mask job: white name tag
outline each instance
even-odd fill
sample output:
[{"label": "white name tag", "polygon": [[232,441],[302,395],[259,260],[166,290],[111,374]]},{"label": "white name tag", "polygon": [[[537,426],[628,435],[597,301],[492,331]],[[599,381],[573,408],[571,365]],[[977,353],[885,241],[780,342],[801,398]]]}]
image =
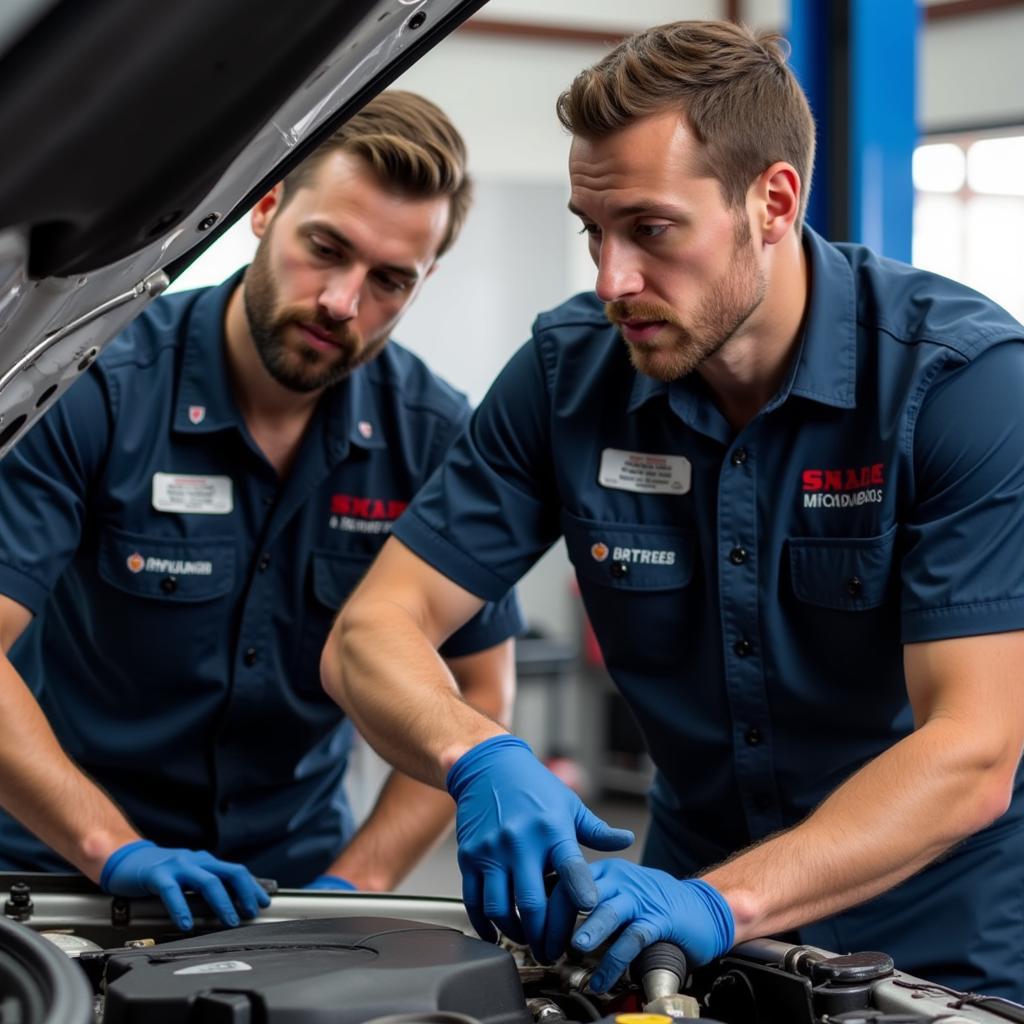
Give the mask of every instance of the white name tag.
[{"label": "white name tag", "polygon": [[229,514],[233,509],[233,495],[231,478],[227,476],[210,476],[188,475],[156,472],[152,481],[152,503],[154,508],[160,511],[200,514]]},{"label": "white name tag", "polygon": [[685,494],[691,490],[691,463],[685,457],[676,455],[650,454],[607,448],[602,453],[599,474],[599,483],[606,488],[646,493]]}]

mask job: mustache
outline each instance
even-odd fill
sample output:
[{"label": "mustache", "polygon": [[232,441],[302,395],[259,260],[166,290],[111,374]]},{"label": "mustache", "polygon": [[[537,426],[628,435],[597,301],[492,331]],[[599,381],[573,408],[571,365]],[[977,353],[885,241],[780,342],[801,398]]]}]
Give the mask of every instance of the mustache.
[{"label": "mustache", "polygon": [[276,326],[279,330],[291,324],[313,329],[328,336],[335,343],[341,345],[354,345],[358,340],[358,336],[348,321],[341,321],[325,316],[320,310],[311,317],[307,309],[292,306],[281,311],[276,319]]},{"label": "mustache", "polygon": [[681,327],[677,313],[670,307],[658,303],[640,302],[628,302],[624,300],[616,300],[605,304],[604,312],[607,318],[612,324],[619,325],[624,321],[664,321]]}]

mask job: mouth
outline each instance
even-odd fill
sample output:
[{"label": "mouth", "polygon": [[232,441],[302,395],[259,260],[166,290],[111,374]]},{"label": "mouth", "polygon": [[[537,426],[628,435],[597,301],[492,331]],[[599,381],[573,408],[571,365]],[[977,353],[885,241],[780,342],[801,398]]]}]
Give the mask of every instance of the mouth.
[{"label": "mouth", "polygon": [[631,344],[646,344],[652,342],[660,331],[666,326],[667,320],[619,320],[619,327],[626,341]]},{"label": "mouth", "polygon": [[300,323],[296,325],[308,345],[315,350],[325,352],[335,351],[343,348],[342,343],[333,335],[329,332],[313,325]]}]

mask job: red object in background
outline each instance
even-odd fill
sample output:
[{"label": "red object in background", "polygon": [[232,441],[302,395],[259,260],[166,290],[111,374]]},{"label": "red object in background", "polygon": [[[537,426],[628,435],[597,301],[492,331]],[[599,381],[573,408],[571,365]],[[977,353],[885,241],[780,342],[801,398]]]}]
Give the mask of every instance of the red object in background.
[{"label": "red object in background", "polygon": [[602,652],[580,596],[578,583],[575,578],[571,582],[571,589],[573,594],[579,601],[579,609],[581,624],[582,657],[585,664],[591,667],[604,668],[604,661]]}]

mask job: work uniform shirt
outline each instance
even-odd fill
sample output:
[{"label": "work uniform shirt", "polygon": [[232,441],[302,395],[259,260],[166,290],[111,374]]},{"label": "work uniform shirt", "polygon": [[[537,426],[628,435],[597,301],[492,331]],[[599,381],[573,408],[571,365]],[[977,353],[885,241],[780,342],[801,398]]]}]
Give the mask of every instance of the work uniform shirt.
[{"label": "work uniform shirt", "polygon": [[[238,276],[218,288],[160,298],[139,317],[0,465],[0,590],[36,614],[11,659],[38,696],[43,710],[68,754],[115,799],[142,833],[159,844],[208,849],[286,884],[303,884],[325,869],[352,833],[352,819],[341,784],[351,733],[341,711],[321,689],[318,660],[333,617],[387,537],[393,522],[438,462],[468,415],[466,400],[395,343],[323,396],[287,478],[282,481],[254,443],[233,398],[224,354],[223,315]],[[515,595],[501,596],[446,644],[443,654],[456,656],[486,649],[521,630]],[[0,863],[16,869],[60,869],[67,866],[8,816],[0,817]]]},{"label": "work uniform shirt", "polygon": [[[564,536],[608,670],[634,710],[657,768],[647,861],[682,875],[695,873],[751,843],[798,822],[852,773],[913,730],[902,665],[902,644],[1024,628],[1024,328],[985,298],[952,282],[879,258],[860,246],[833,246],[807,231],[811,289],[803,336],[782,388],[741,431],[732,430],[698,373],[667,384],[639,375],[595,295],[582,295],[537,319],[532,340],[509,363],[448,457],[395,530],[402,542],[479,597],[497,598],[560,536]],[[1006,942],[1005,970],[1022,996],[1019,952],[1024,942],[1020,798],[1009,815],[923,877],[925,890],[943,870],[954,891],[909,940],[915,881],[824,926],[803,930],[804,938],[845,950],[865,944],[894,951],[900,964],[976,984],[988,948]],[[923,950],[928,931],[945,929],[961,974]],[[987,914],[986,938],[965,954],[963,937]],[[1005,881],[1003,911],[971,891],[996,886]]]}]

